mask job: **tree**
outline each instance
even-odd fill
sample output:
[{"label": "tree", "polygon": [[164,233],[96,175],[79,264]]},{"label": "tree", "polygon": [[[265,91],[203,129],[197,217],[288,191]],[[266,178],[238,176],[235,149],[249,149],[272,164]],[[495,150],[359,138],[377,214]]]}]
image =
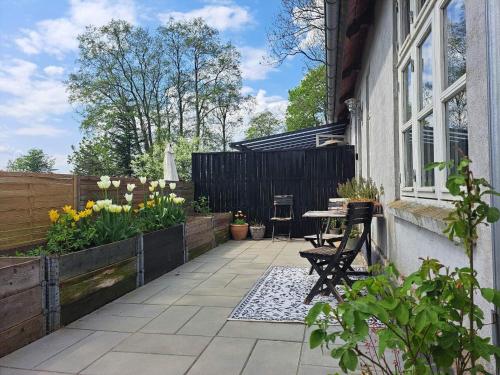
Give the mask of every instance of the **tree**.
[{"label": "tree", "polygon": [[267,34],[271,57],[275,63],[281,64],[287,57],[299,55],[303,56],[307,62],[317,65],[318,63],[325,64],[325,51],[324,0],[282,0],[282,8],[278,13],[275,19],[273,27]]},{"label": "tree", "polygon": [[281,121],[275,117],[273,113],[269,111],[264,111],[251,118],[249,123],[249,127],[246,131],[245,135],[247,139],[252,139],[267,136],[278,133],[281,128]]},{"label": "tree", "polygon": [[290,131],[322,125],[327,122],[326,111],[326,93],[327,93],[325,76],[326,72],[325,65],[309,70],[298,86],[289,91],[289,103],[286,112],[286,126],[288,131]]},{"label": "tree", "polygon": [[91,138],[85,136],[80,142],[78,148],[72,146],[72,154],[68,156],[68,163],[73,165],[72,173],[78,175],[92,175],[94,176],[109,175],[119,176],[124,175],[130,175],[130,171],[122,168],[120,161],[120,155],[114,148],[109,136],[103,136]]},{"label": "tree", "polygon": [[55,159],[44,153],[42,149],[33,148],[29,150],[25,155],[22,155],[13,160],[9,160],[7,166],[7,171],[20,172],[52,173],[55,169],[53,168],[55,164]]}]

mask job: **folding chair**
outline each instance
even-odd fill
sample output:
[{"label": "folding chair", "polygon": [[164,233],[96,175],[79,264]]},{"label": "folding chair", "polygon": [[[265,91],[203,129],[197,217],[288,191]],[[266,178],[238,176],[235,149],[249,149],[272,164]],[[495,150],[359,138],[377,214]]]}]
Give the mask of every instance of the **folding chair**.
[{"label": "folding chair", "polygon": [[[272,241],[274,242],[275,238],[283,237],[290,240],[291,236],[291,225],[293,218],[293,195],[274,195],[273,210],[273,214],[270,220],[272,223]],[[288,224],[288,234],[276,234],[276,228],[279,223],[284,223]]]},{"label": "folding chair", "polygon": [[[301,251],[300,256],[307,259],[310,263],[312,267],[318,274],[319,278],[304,301],[308,305],[316,295],[321,294],[327,295],[332,294],[341,302],[342,298],[337,291],[335,287],[343,281],[349,285],[352,285],[354,281],[349,276],[366,275],[366,272],[361,272],[355,271],[352,267],[352,263],[356,257],[360,252],[363,245],[367,241],[370,229],[373,212],[373,202],[354,202],[348,204],[348,208],[346,220],[346,228],[342,240],[337,248],[325,246],[314,248],[309,250]],[[349,237],[354,227],[362,224],[363,230],[361,235],[351,249],[346,248]]]}]

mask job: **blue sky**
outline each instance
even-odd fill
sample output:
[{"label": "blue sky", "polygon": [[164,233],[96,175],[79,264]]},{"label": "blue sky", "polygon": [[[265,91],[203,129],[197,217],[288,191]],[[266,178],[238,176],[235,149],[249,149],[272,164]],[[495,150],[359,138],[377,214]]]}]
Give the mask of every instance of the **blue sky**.
[{"label": "blue sky", "polygon": [[[178,18],[203,17],[211,25],[219,30],[223,38],[231,41],[239,48],[242,55],[242,69],[244,80],[244,92],[256,96],[256,112],[268,109],[281,115],[286,107],[287,91],[298,83],[303,75],[304,68],[301,59],[291,59],[278,67],[261,64],[262,58],[266,53],[266,30],[271,26],[274,16],[279,10],[280,0],[110,0],[0,0],[0,169],[4,168],[9,160],[34,147],[41,148],[56,159],[56,167],[59,172],[67,172],[70,168],[66,162],[72,144],[76,145],[81,137],[79,126],[81,119],[68,102],[67,95],[63,81],[74,68],[77,51],[76,37],[88,24],[101,25],[114,18],[121,18],[138,25],[154,28],[172,16]],[[242,128],[237,133],[242,134]]]}]

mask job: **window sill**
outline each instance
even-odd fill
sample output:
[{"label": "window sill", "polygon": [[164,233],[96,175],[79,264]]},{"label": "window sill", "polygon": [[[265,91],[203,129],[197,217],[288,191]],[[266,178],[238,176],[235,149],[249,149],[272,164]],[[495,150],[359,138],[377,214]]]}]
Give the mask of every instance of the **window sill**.
[{"label": "window sill", "polygon": [[401,200],[395,200],[387,206],[387,211],[396,217],[403,220],[442,236],[446,236],[443,232],[447,225],[444,219],[447,217],[451,210],[446,208],[430,205],[426,205],[414,202]]}]

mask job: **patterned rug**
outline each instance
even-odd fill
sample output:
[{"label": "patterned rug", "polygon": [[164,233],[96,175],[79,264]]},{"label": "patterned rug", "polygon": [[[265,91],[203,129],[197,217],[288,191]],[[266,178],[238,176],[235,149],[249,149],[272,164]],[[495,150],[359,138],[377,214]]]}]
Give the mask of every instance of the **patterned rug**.
[{"label": "patterned rug", "polygon": [[314,285],[318,278],[318,274],[309,275],[309,268],[304,268],[284,266],[272,266],[266,272],[256,283],[230,315],[229,320],[259,321],[274,322],[303,322],[310,308],[318,301],[328,302],[333,306],[337,305],[337,300],[332,296],[316,296],[310,305],[303,304],[305,298]]}]

